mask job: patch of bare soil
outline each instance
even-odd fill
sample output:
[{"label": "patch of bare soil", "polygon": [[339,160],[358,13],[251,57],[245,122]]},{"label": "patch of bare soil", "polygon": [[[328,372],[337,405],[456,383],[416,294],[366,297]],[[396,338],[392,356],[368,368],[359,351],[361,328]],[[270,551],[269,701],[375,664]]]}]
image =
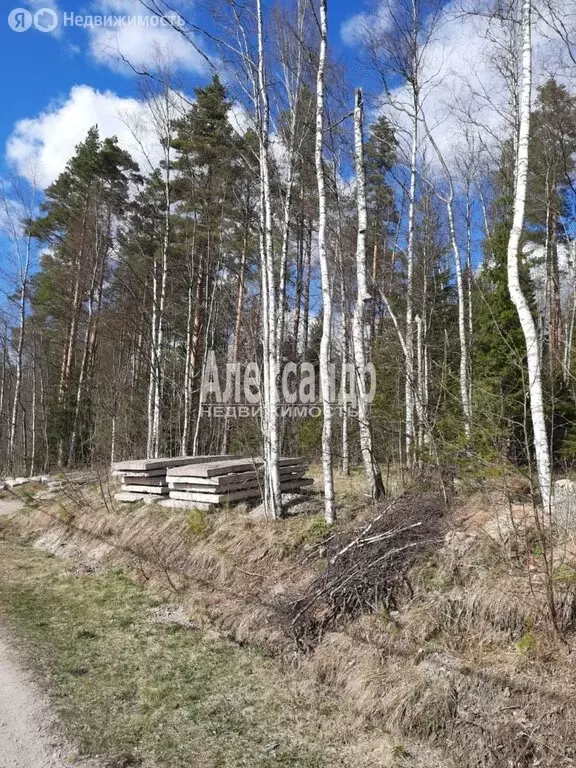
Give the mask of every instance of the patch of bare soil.
[{"label": "patch of bare soil", "polygon": [[0,628],[0,767],[5,768],[98,768],[94,762],[80,761],[71,748],[58,734],[56,721],[41,693],[27,671],[23,668],[13,646],[16,641]]}]

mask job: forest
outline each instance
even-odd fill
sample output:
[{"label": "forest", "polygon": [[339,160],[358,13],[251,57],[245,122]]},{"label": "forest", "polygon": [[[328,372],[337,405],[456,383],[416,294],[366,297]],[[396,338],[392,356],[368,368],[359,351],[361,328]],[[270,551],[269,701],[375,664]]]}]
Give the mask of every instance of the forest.
[{"label": "forest", "polygon": [[[384,0],[379,10],[386,24],[365,12],[355,69],[333,54],[330,43],[331,0],[293,0],[273,5],[262,0],[224,0],[204,9],[203,27],[179,15],[178,33],[206,62],[204,82],[190,89],[176,74],[168,51],[158,52],[156,68],[137,72],[143,119],[129,126],[141,151],[138,158],[94,124],[56,179],[44,188],[16,175],[3,184],[0,343],[0,466],[5,473],[25,475],[106,466],[121,459],[224,453],[263,456],[266,468],[266,503],[273,517],[283,516],[278,467],[279,456],[302,456],[321,465],[326,522],[335,520],[334,473],[364,472],[367,499],[386,496],[390,475],[401,475],[403,483],[471,484],[521,475],[546,508],[553,506],[553,475],[566,476],[576,460],[576,235],[575,224],[576,105],[572,33],[552,1],[515,0],[454,8],[480,51],[477,65],[493,72],[494,91],[478,91],[467,71],[449,74],[456,86],[447,100],[436,94],[444,74],[437,60],[445,22],[445,4],[416,0]],[[234,407],[211,411],[207,372],[215,366],[225,395],[234,390]],[[171,7],[158,0],[142,5],[174,25]],[[247,385],[259,407],[240,412]],[[305,408],[284,409],[287,388]],[[367,84],[353,80],[360,69]]]}]

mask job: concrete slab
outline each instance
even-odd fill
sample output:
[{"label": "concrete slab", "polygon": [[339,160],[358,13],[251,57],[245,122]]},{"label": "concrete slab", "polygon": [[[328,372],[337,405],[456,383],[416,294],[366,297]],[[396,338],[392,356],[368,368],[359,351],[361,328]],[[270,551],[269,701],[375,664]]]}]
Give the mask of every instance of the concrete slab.
[{"label": "concrete slab", "polygon": [[[241,472],[234,472],[226,474],[208,477],[190,475],[184,476],[177,474],[167,474],[167,480],[169,487],[177,488],[180,484],[190,484],[204,486],[207,491],[228,489],[232,490],[259,485],[263,482],[264,474],[263,468]],[[280,475],[281,481],[295,479],[303,476],[307,467],[303,465],[280,467]]]},{"label": "concrete slab", "polygon": [[122,493],[130,493],[150,495],[168,495],[168,487],[166,486],[133,485],[127,485],[122,485],[121,490]]},{"label": "concrete slab", "polygon": [[[204,491],[194,489],[184,490],[170,490],[170,499],[180,500],[218,505],[230,502],[261,497],[261,491],[259,487],[221,493],[212,490],[212,493],[207,489]],[[294,490],[300,490],[303,486],[310,485],[314,482],[312,478],[303,478],[293,481],[281,482],[281,489],[282,493]]]},{"label": "concrete slab", "polygon": [[163,475],[156,477],[127,475],[122,475],[122,479],[121,481],[123,485],[153,486],[163,487],[167,486],[166,476]]},{"label": "concrete slab", "polygon": [[[263,466],[263,460],[259,457],[235,460],[228,459],[217,461],[206,461],[192,465],[184,465],[172,468],[167,472],[167,476],[172,477],[180,477],[184,476],[195,477],[213,477],[233,473],[253,471]],[[302,465],[301,459],[295,458],[281,458],[279,461],[279,466]]]},{"label": "concrete slab", "polygon": [[117,470],[113,471],[113,475],[118,476],[141,478],[151,478],[158,477],[163,478],[166,474],[166,467],[144,471],[125,471]]},{"label": "concrete slab", "polygon": [[168,467],[173,467],[202,463],[209,461],[236,458],[236,456],[218,455],[211,455],[207,456],[167,457],[152,459],[144,459],[124,461],[117,462],[112,465],[112,471],[116,472],[129,471],[145,471]]}]

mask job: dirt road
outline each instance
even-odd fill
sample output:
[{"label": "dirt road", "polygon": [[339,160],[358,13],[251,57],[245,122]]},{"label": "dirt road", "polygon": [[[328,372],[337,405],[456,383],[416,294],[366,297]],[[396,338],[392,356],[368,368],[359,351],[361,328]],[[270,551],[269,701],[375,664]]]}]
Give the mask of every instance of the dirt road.
[{"label": "dirt road", "polygon": [[[0,617],[0,768],[81,768],[92,768],[92,764],[80,763],[72,757],[72,752],[63,740],[57,734],[56,722],[42,694],[21,662],[17,651],[18,645],[16,638],[7,632]],[[18,499],[12,500],[0,500],[0,516],[15,514],[21,505]]]},{"label": "dirt road", "polygon": [[6,768],[67,768],[73,764],[64,759],[63,746],[51,734],[54,727],[53,721],[40,693],[31,679],[18,662],[13,648],[8,644],[6,635],[0,626],[0,766]]}]

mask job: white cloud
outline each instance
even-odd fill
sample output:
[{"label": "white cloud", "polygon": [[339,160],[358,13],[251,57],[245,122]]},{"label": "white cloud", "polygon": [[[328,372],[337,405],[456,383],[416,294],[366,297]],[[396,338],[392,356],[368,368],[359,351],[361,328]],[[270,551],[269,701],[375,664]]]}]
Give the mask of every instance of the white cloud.
[{"label": "white cloud", "polygon": [[341,38],[346,45],[353,46],[360,44],[366,37],[367,30],[371,30],[372,35],[375,31],[384,32],[390,23],[390,19],[387,7],[387,0],[381,0],[375,12],[364,12],[356,13],[341,24],[340,31]]},{"label": "white cloud", "polygon": [[[88,29],[90,40],[90,53],[95,61],[123,74],[133,74],[133,67],[138,70],[154,70],[165,61],[169,63],[171,69],[205,73],[207,69],[207,64],[204,58],[182,34],[170,26],[146,26],[131,24],[117,27],[92,27]],[[135,17],[154,16],[137,0],[100,0],[93,12],[105,15],[117,15],[121,17]]]},{"label": "white cloud", "polygon": [[[484,14],[464,13],[462,0],[452,0],[443,8],[435,33],[427,46],[422,65],[423,78],[422,101],[426,121],[442,154],[449,162],[461,158],[464,145],[463,129],[465,125],[469,136],[475,134],[476,152],[483,144],[490,151],[503,139],[510,116],[509,91],[499,68],[499,59],[506,39],[504,31],[494,22],[489,22]],[[559,42],[550,39],[550,28],[541,19],[535,20],[533,35],[534,65],[534,87],[538,86],[552,74],[574,90],[574,80],[570,83],[570,68]],[[344,23],[340,32],[345,43],[356,46],[375,30],[384,29],[390,24],[390,6],[405,0],[384,0],[373,14],[357,14]],[[394,87],[385,111],[399,128],[399,140],[408,142],[410,130],[410,93],[405,83]],[[431,162],[435,161],[433,150],[423,142],[420,148]],[[470,0],[471,10],[480,11],[480,3]],[[574,0],[560,0],[566,7],[574,5]]]},{"label": "white cloud", "polygon": [[62,23],[63,15],[55,0],[25,0],[24,5],[33,13],[39,10],[47,8],[53,10],[57,15],[59,22],[51,32],[43,32],[43,34],[49,34],[58,38],[62,37]]},{"label": "white cloud", "polygon": [[[146,101],[121,97],[110,91],[98,91],[87,85],[73,86],[67,98],[53,103],[36,117],[23,119],[17,122],[6,144],[6,159],[14,171],[38,187],[44,187],[56,179],[74,153],[76,145],[83,141],[92,126],[97,124],[101,138],[117,136],[120,145],[130,153],[144,175],[149,174],[164,156],[158,137],[166,117],[166,103],[163,97]],[[191,107],[193,100],[182,93],[170,92],[168,107],[172,120],[185,114]],[[242,134],[252,125],[249,115],[242,105],[233,102],[229,115],[230,122],[235,130]]]},{"label": "white cloud", "polygon": [[233,101],[231,105],[228,116],[231,125],[238,134],[242,136],[249,130],[255,128],[253,118],[244,105],[237,101]]},{"label": "white cloud", "polygon": [[363,32],[371,19],[372,14],[360,13],[349,18],[341,24],[340,32],[343,42],[347,45],[352,46],[362,42]]},{"label": "white cloud", "polygon": [[117,135],[121,145],[130,152],[145,172],[148,168],[146,153],[156,159],[160,152],[149,132],[142,131],[147,146],[142,146],[135,140],[132,127],[147,121],[146,105],[136,99],[120,97],[110,91],[100,92],[86,85],[79,85],[72,88],[67,99],[53,104],[37,117],[18,121],[6,144],[6,158],[15,171],[30,181],[42,186],[49,184],[61,173],[78,143],[84,140],[90,127],[97,124],[102,138]]}]

